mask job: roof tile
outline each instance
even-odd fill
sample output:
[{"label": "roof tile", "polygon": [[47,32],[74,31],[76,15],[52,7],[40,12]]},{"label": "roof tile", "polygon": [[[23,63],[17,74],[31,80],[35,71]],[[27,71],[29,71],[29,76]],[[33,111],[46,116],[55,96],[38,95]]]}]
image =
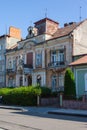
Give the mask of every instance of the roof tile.
[{"label": "roof tile", "polygon": [[79,65],[87,64],[87,55],[86,55],[81,58],[69,64],[70,66],[74,66]]}]

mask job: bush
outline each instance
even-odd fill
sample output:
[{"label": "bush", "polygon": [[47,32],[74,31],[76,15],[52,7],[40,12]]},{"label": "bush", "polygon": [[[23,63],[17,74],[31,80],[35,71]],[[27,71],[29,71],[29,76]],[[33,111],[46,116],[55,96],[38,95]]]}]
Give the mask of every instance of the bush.
[{"label": "bush", "polygon": [[47,87],[43,86],[42,88],[41,86],[41,97],[50,97],[51,95],[51,89]]},{"label": "bush", "polygon": [[75,98],[76,94],[75,83],[74,75],[72,71],[70,71],[72,70],[68,68],[66,71],[64,81],[64,95],[67,96],[74,96]]},{"label": "bush", "polygon": [[58,96],[58,92],[56,91],[52,92],[51,93],[52,98],[53,97],[57,97]]},{"label": "bush", "polygon": [[11,88],[0,88],[0,96],[2,96],[8,94],[11,90]]},{"label": "bush", "polygon": [[0,95],[3,96],[3,104],[14,105],[21,105],[26,106],[30,105],[28,106],[33,106],[37,105],[37,95],[38,95],[42,97],[51,97],[57,94],[58,93],[53,93],[50,91],[52,90],[46,87],[45,86],[41,87],[37,85],[35,86],[37,87],[32,86],[24,87],[10,88],[4,88],[0,89]]},{"label": "bush", "polygon": [[36,88],[32,86],[28,87],[24,87],[14,88],[4,88],[0,89],[0,95],[4,96],[3,97],[3,102],[4,104],[15,105],[27,105],[25,106],[30,105],[32,106],[37,105],[37,95],[40,95],[41,92],[40,89]]}]

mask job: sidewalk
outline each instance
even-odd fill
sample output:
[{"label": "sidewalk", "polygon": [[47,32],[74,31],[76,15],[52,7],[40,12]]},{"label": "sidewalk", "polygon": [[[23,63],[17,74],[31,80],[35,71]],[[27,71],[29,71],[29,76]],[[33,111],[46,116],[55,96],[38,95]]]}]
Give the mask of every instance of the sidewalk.
[{"label": "sidewalk", "polygon": [[0,105],[0,109],[7,109],[20,110],[23,112],[27,111],[28,113],[28,111],[31,112],[44,114],[48,113],[49,114],[64,115],[75,116],[87,117],[87,110],[82,110],[68,109],[55,108],[49,107],[22,107],[12,106]]}]

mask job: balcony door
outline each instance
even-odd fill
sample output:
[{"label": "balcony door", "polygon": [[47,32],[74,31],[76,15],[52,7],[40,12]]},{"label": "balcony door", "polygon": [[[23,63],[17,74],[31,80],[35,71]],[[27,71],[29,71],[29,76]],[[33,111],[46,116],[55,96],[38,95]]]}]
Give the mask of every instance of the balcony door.
[{"label": "balcony door", "polygon": [[52,51],[51,56],[51,61],[54,66],[56,65],[57,58],[57,54],[56,51]]},{"label": "balcony door", "polygon": [[33,64],[33,52],[29,52],[31,53],[27,53],[27,65],[31,66],[32,68]]}]

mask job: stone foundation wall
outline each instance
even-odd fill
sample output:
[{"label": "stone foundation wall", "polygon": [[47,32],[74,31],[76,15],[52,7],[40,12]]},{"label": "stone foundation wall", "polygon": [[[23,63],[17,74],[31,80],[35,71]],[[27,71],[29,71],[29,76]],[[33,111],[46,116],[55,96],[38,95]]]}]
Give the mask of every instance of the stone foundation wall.
[{"label": "stone foundation wall", "polygon": [[57,98],[55,97],[51,98],[41,98],[40,105],[43,106],[59,106],[59,100],[57,96]]},{"label": "stone foundation wall", "polygon": [[87,110],[87,102],[80,101],[68,100],[63,100],[62,108],[63,106],[63,108],[72,109],[82,109]]}]

